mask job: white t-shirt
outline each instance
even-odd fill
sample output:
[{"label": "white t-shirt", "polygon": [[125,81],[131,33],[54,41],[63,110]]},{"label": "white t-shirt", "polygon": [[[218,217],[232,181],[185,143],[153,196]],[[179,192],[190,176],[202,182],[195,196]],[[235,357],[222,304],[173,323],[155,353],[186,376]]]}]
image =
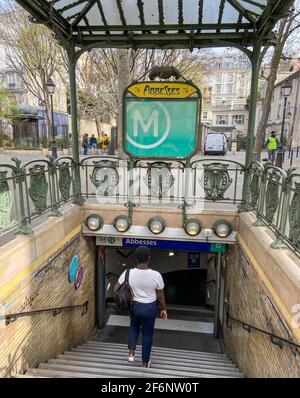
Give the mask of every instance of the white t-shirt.
[{"label": "white t-shirt", "polygon": [[[151,269],[141,269],[135,268],[130,270],[129,279],[129,283],[134,295],[133,300],[141,303],[150,303],[156,301],[157,298],[156,293],[156,289],[161,290],[164,288],[164,282],[161,274],[158,272]],[[118,280],[119,284],[124,283],[126,270],[124,271]]]}]

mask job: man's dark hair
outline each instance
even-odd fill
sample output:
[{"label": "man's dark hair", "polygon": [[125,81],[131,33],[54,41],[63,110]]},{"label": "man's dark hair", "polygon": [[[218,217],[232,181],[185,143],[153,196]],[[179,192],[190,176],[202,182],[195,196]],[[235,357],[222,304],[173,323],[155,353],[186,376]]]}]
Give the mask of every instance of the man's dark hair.
[{"label": "man's dark hair", "polygon": [[149,260],[150,255],[150,251],[148,247],[144,246],[140,246],[136,249],[135,256],[136,254],[136,259],[138,264],[145,263],[147,263]]}]

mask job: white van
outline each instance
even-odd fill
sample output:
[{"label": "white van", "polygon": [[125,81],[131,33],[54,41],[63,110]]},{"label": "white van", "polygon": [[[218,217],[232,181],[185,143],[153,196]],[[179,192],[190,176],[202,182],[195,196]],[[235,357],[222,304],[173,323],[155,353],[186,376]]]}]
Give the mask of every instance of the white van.
[{"label": "white van", "polygon": [[211,154],[218,154],[225,155],[227,151],[227,144],[226,137],[223,133],[219,133],[215,132],[216,133],[211,133],[207,134],[204,145],[204,155]]}]

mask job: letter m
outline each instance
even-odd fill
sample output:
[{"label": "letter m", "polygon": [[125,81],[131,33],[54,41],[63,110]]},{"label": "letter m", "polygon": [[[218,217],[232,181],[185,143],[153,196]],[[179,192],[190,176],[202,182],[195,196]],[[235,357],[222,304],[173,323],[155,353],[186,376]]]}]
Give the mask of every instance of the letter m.
[{"label": "letter m", "polygon": [[150,129],[153,124],[153,135],[154,137],[158,137],[158,111],[153,111],[150,116],[148,120],[148,121],[145,122],[140,113],[138,110],[134,110],[134,123],[133,134],[136,138],[138,136],[139,126],[140,123],[141,127],[141,128],[144,133],[147,133]]}]

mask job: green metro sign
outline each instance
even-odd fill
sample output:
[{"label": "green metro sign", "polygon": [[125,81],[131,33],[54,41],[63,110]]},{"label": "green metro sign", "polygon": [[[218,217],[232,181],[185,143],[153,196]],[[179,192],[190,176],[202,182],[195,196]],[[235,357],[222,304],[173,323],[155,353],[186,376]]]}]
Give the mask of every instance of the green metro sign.
[{"label": "green metro sign", "polygon": [[183,159],[191,157],[195,152],[197,147],[199,131],[199,119],[200,97],[198,89],[191,85],[180,83],[152,83],[141,83],[129,87],[124,103],[124,149],[130,156],[138,158]]}]

